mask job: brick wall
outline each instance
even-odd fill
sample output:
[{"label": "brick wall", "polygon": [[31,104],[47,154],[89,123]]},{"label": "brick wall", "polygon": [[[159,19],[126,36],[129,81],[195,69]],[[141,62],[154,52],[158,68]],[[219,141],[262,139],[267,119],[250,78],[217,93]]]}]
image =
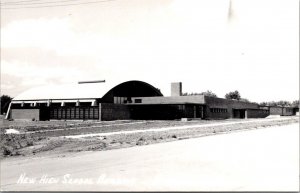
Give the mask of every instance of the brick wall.
[{"label": "brick wall", "polygon": [[291,107],[284,107],[283,110],[283,115],[285,116],[289,116],[294,115],[294,109]]},{"label": "brick wall", "polygon": [[200,105],[186,104],[152,104],[144,105],[146,104],[142,105],[128,105],[130,106],[131,114],[131,118],[133,119],[146,120],[171,120],[183,118],[201,118],[202,114],[201,109],[202,111],[202,107]]},{"label": "brick wall", "polygon": [[274,106],[270,106],[272,107],[268,107],[271,115],[275,115],[288,116],[295,115],[295,111],[293,107],[286,107]]},{"label": "brick wall", "polygon": [[271,107],[269,108],[270,110],[270,114],[273,115],[283,115],[283,108],[281,107]]},{"label": "brick wall", "polygon": [[268,110],[260,109],[247,109],[247,118],[264,118],[268,116],[269,115],[269,111]]},{"label": "brick wall", "polygon": [[99,119],[103,121],[118,120],[123,120],[130,119],[130,111],[128,106],[119,104],[104,103],[100,103],[102,104],[99,104]]},{"label": "brick wall", "polygon": [[[227,108],[227,112],[211,112],[210,107],[208,106],[206,106],[205,110],[204,108],[205,112],[205,119],[226,119],[231,117],[230,114],[230,113]],[[225,107],[226,106],[222,107],[225,108]]]},{"label": "brick wall", "polygon": [[40,110],[38,109],[11,109],[11,118],[15,120],[40,120]]},{"label": "brick wall", "polygon": [[135,103],[135,99],[141,99],[141,103],[139,104],[178,104],[191,103],[204,104],[204,96],[202,95],[199,95],[195,96],[180,96],[162,97],[132,97],[132,101],[133,105]]},{"label": "brick wall", "polygon": [[226,107],[238,109],[248,109],[246,108],[258,109],[259,107],[259,105],[255,103],[243,102],[244,101],[231,100],[219,98],[205,96],[205,101],[206,105],[207,105],[214,108],[226,108]]},{"label": "brick wall", "polygon": [[[259,105],[258,104],[240,101],[235,100],[231,100],[219,98],[205,96],[205,104],[207,105],[205,110],[207,119],[216,119],[214,118],[220,119],[233,118],[234,110],[235,109],[258,109],[259,107]],[[216,113],[210,112],[210,108],[223,108],[227,109],[227,112],[223,113],[222,112]]]},{"label": "brick wall", "polygon": [[178,118],[183,114],[175,107],[177,106],[167,105],[131,105],[130,107],[131,111],[131,115],[133,119],[142,120],[161,120],[174,119]]}]

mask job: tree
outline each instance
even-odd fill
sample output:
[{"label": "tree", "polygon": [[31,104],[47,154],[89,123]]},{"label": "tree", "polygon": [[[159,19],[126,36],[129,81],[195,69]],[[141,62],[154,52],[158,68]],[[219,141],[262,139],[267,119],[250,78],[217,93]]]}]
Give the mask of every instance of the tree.
[{"label": "tree", "polygon": [[209,90],[208,90],[205,92],[199,93],[202,95],[212,97],[217,97],[217,95],[211,91]]},{"label": "tree", "polygon": [[266,102],[260,102],[259,105],[262,106],[267,106],[269,104]]},{"label": "tree", "polygon": [[190,93],[186,92],[181,95],[183,96],[190,96],[197,95],[201,95],[201,93],[192,93],[194,92]]},{"label": "tree", "polygon": [[269,102],[267,102],[267,105],[270,106],[277,106],[277,102],[273,101]]},{"label": "tree", "polygon": [[275,101],[263,102],[260,103],[261,106],[287,106],[296,107],[298,105],[299,107],[299,100],[296,100],[292,102],[287,101],[283,100],[279,101]]},{"label": "tree", "polygon": [[217,97],[217,95],[211,91],[209,90],[207,90],[207,91],[199,93],[195,93],[191,92],[193,93],[188,93],[186,92],[181,95],[185,96],[189,96],[202,95],[212,97]]},{"label": "tree", "polygon": [[285,101],[281,100],[282,101],[278,101],[277,104],[276,102],[277,106],[291,106],[291,103],[289,101]]},{"label": "tree", "polygon": [[6,113],[8,109],[8,107],[12,99],[10,96],[6,95],[2,95],[1,98],[1,114]]},{"label": "tree", "polygon": [[292,102],[292,106],[295,107],[299,107],[299,100],[296,100]]},{"label": "tree", "polygon": [[232,100],[233,99],[238,100],[242,99],[241,98],[239,91],[235,90],[237,91],[230,92],[225,95],[226,100],[227,99],[231,99]]},{"label": "tree", "polygon": [[246,102],[250,102],[248,99],[244,98],[240,98],[240,101]]}]

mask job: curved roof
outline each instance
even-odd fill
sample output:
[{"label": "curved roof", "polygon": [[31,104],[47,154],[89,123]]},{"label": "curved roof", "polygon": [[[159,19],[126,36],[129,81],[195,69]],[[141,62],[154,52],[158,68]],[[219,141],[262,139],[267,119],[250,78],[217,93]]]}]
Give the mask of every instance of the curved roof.
[{"label": "curved roof", "polygon": [[[126,95],[127,97],[128,92],[133,92],[133,96],[139,95],[139,92],[135,92],[141,89],[140,88],[144,87],[147,91],[146,95],[157,96],[163,96],[156,88],[149,84],[145,82],[133,80],[134,81],[129,81],[118,84],[114,87],[106,82],[102,83],[84,84],[76,84],[56,85],[52,85],[36,87],[28,90],[13,98],[13,101],[32,100],[37,100],[60,99],[96,99],[104,97],[109,95],[113,96],[117,96],[121,93],[124,94],[124,89],[128,89]],[[140,90],[145,90],[144,88]],[[131,89],[134,87],[135,89]]]}]

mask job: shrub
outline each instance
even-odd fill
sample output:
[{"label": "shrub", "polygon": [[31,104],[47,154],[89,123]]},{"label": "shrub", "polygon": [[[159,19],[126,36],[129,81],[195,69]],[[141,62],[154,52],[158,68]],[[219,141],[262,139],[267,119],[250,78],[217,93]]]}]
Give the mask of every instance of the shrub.
[{"label": "shrub", "polygon": [[13,152],[12,152],[11,148],[10,148],[6,146],[4,146],[3,149],[3,155],[6,156],[12,155]]},{"label": "shrub", "polygon": [[140,137],[138,141],[144,141],[145,140],[142,136],[141,139]]},{"label": "shrub", "polygon": [[32,146],[33,145],[33,141],[27,141],[27,146]]}]

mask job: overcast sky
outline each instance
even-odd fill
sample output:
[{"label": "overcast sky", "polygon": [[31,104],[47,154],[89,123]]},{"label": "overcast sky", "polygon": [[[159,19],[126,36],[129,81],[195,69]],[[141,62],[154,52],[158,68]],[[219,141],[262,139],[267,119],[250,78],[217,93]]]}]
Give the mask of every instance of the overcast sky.
[{"label": "overcast sky", "polygon": [[[238,90],[244,98],[257,102],[276,100],[295,100],[299,98],[299,0],[231,0],[164,0],[112,0],[95,3],[70,6],[11,9],[1,9],[1,93],[10,95],[14,97],[29,88],[41,85],[54,84],[75,83],[80,80],[92,80],[105,79],[107,83],[112,82],[130,80],[140,80],[148,82],[156,87],[160,88],[164,95],[170,95],[170,83],[182,81],[183,85],[183,92],[199,92],[210,90],[222,98],[229,91]],[[11,5],[5,4],[16,0],[2,0],[2,8],[18,8],[24,5]],[[51,0],[35,0],[29,2],[42,3],[48,2]],[[92,0],[72,0],[77,3],[90,2]],[[50,4],[32,4],[31,6],[46,5]]]}]

